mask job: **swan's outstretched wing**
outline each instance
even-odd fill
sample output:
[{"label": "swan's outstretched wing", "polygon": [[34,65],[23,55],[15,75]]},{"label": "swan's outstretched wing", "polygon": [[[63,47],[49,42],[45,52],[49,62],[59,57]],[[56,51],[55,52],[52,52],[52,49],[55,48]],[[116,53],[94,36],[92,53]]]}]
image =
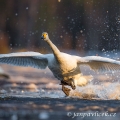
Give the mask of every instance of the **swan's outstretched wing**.
[{"label": "swan's outstretched wing", "polygon": [[81,57],[77,57],[76,55],[77,63],[80,65],[89,65],[91,69],[92,69],[96,71],[102,72],[107,71],[120,71],[120,61],[118,61],[108,58],[97,56],[93,56]]},{"label": "swan's outstretched wing", "polygon": [[0,77],[9,78],[10,78],[8,74],[7,75],[1,67],[0,68]]},{"label": "swan's outstretched wing", "polygon": [[45,56],[45,55],[35,52],[19,52],[17,53],[4,54],[0,54],[0,63],[4,63],[13,65],[22,66],[28,66],[40,69],[45,69],[47,67],[48,63],[48,61],[46,57]]}]

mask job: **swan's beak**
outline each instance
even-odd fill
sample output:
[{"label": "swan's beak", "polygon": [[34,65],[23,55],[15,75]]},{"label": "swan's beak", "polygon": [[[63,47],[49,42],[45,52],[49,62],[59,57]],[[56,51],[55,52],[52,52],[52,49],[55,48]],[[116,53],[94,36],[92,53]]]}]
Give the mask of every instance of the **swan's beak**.
[{"label": "swan's beak", "polygon": [[42,35],[41,37],[42,41],[44,38]]},{"label": "swan's beak", "polygon": [[44,32],[41,37],[41,39],[44,39],[42,40],[46,39],[46,34]]}]

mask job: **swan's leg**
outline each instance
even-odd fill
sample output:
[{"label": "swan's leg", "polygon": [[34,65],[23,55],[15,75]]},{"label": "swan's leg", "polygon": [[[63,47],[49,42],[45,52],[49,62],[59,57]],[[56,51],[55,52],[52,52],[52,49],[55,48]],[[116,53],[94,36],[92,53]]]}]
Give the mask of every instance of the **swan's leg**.
[{"label": "swan's leg", "polygon": [[65,96],[69,96],[71,90],[68,88],[64,86],[69,84],[67,83],[66,82],[62,80],[60,85],[62,85],[62,91],[67,95]]},{"label": "swan's leg", "polygon": [[76,88],[75,83],[73,79],[70,79],[70,85],[74,91]]},{"label": "swan's leg", "polygon": [[62,91],[67,95],[65,96],[69,96],[71,90],[70,89],[66,87],[62,84]]},{"label": "swan's leg", "polygon": [[68,85],[71,86],[68,84],[69,83],[63,80],[61,80],[61,84],[59,85]]},{"label": "swan's leg", "polygon": [[71,86],[71,87],[74,91],[76,88],[74,80],[72,78],[67,81],[66,82],[67,85]]},{"label": "swan's leg", "polygon": [[61,85],[67,85],[71,86],[71,87],[74,91],[76,88],[74,80],[72,78],[67,81],[62,80],[61,83]]}]

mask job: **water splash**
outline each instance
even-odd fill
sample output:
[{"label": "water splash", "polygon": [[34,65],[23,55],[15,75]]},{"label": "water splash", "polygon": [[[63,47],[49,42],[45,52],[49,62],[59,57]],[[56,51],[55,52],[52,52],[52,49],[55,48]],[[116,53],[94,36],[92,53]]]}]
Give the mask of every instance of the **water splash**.
[{"label": "water splash", "polygon": [[71,92],[70,97],[75,97],[83,99],[94,99],[109,100],[120,100],[120,83],[118,82],[114,82],[116,83],[112,83],[107,86],[102,84],[100,85],[93,85],[91,84],[87,86],[83,87],[76,88],[78,89],[76,90]]}]

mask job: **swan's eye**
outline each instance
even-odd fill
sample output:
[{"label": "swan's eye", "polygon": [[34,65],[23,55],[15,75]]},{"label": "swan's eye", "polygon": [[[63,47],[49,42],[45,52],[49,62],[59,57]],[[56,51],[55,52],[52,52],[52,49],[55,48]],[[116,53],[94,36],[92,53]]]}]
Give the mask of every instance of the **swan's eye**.
[{"label": "swan's eye", "polygon": [[47,34],[46,33],[46,35],[47,35]]}]

